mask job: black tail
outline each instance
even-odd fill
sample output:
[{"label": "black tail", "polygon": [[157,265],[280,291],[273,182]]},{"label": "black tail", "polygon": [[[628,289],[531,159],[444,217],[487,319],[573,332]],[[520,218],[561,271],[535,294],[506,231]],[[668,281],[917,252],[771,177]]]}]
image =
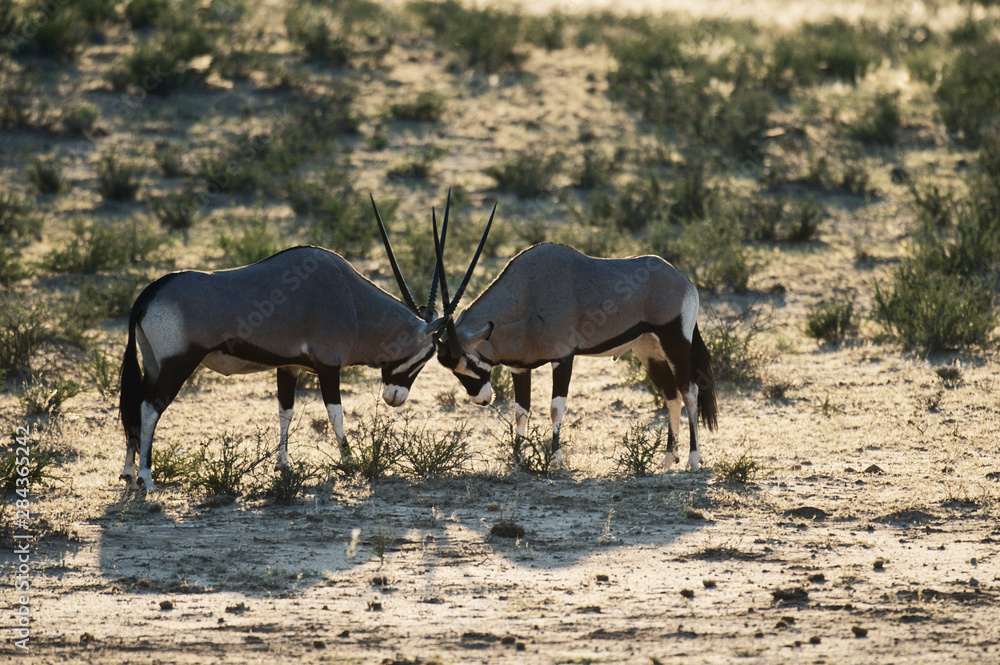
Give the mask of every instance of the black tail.
[{"label": "black tail", "polygon": [[717,430],[717,405],[714,379],[710,354],[700,334],[697,323],[694,328],[692,342],[692,370],[694,378],[699,388],[698,401],[698,409],[702,423],[710,430]]},{"label": "black tail", "polygon": [[145,309],[138,299],[130,312],[128,339],[120,371],[120,388],[119,417],[123,426],[128,447],[138,451],[141,423],[142,381],[143,377],[137,353],[135,329],[141,314]]}]

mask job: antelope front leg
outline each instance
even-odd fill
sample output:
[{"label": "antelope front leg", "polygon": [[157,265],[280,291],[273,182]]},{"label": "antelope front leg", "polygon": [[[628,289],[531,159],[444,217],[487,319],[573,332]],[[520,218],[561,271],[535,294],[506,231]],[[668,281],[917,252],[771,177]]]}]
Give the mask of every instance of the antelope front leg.
[{"label": "antelope front leg", "polygon": [[326,368],[318,372],[322,394],[331,424],[337,437],[342,462],[350,462],[352,458],[343,424],[343,412],[340,391],[340,367]]},{"label": "antelope front leg", "polygon": [[560,445],[560,439],[561,423],[565,414],[566,402],[570,380],[572,375],[573,357],[571,356],[565,359],[553,363],[553,390],[550,411],[552,426],[552,448],[551,467],[556,468],[562,464],[564,457]]}]

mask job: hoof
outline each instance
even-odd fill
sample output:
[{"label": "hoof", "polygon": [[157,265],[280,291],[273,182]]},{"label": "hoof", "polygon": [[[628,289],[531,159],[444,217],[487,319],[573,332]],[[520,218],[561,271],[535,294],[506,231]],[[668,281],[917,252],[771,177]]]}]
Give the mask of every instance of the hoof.
[{"label": "hoof", "polygon": [[664,470],[669,471],[673,465],[680,461],[678,456],[671,452],[667,452],[664,458],[663,465]]}]

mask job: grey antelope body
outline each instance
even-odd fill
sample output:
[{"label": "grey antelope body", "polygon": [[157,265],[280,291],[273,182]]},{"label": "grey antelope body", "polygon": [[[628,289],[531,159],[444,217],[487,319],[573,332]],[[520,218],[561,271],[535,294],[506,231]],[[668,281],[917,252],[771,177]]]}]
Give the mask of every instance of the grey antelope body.
[{"label": "grey antelope body", "polygon": [[[361,276],[345,259],[319,247],[296,247],[249,266],[213,272],[186,271],[169,274],[146,286],[130,312],[128,340],[121,371],[120,415],[128,441],[123,477],[137,485],[140,478],[152,490],[151,453],[154,430],[161,415],[199,364],[226,375],[252,373],[276,368],[280,431],[278,464],[287,465],[287,437],[298,374],[301,369],[317,374],[326,408],[344,456],[350,454],[346,445],[340,394],[340,368],[355,365],[381,367],[385,401],[394,407],[404,402],[416,376],[433,354],[439,324],[420,317],[410,298],[406,305]],[[136,474],[135,455],[139,452],[139,468]],[[135,351],[141,350],[142,368]]]},{"label": "grey antelope body", "polygon": [[[439,361],[454,372],[476,403],[487,404],[493,399],[489,379],[492,365],[505,365],[512,368],[517,434],[524,437],[530,406],[531,370],[548,362],[553,364],[553,387],[551,407],[554,462],[558,462],[559,433],[575,355],[619,356],[631,348],[667,401],[669,417],[668,448],[673,451],[677,441],[682,403],[687,409],[690,433],[689,467],[697,469],[700,462],[697,428],[698,416],[710,430],[716,427],[716,404],[710,358],[697,327],[699,296],[694,286],[677,268],[656,256],[610,259],[592,258],[564,245],[543,244],[530,247],[513,258],[494,282],[447,329],[438,345]],[[668,467],[679,459],[669,451],[664,463]]]}]

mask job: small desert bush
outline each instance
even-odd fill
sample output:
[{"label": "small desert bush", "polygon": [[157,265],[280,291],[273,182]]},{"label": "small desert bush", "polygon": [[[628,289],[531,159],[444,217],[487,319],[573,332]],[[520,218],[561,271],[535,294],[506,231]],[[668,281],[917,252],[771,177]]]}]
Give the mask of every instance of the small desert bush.
[{"label": "small desert bush", "polygon": [[712,360],[714,378],[719,382],[731,381],[739,386],[759,382],[762,378],[765,364],[769,358],[768,352],[761,347],[760,338],[764,330],[760,309],[749,307],[737,315],[720,319],[717,324],[705,333],[704,340]]},{"label": "small desert bush", "polygon": [[10,444],[6,445],[0,456],[0,497],[22,490],[26,490],[25,495],[36,493],[41,485],[51,484],[59,478],[51,472],[58,462],[58,456],[52,451],[39,451],[35,445],[29,448],[30,454],[25,456],[16,441],[16,437],[12,435]]},{"label": "small desert bush", "polygon": [[998,321],[991,290],[976,280],[970,280],[959,275],[936,272],[912,260],[904,260],[904,264],[897,268],[889,285],[875,284],[874,317],[881,325],[887,337],[897,341],[906,348],[932,353],[947,350],[984,346],[991,340]]},{"label": "small desert bush", "polygon": [[184,449],[179,441],[172,441],[154,447],[152,451],[152,477],[156,483],[187,482],[196,472],[196,457]]},{"label": "small desert bush", "polygon": [[653,225],[650,229],[648,241],[652,250],[675,265],[688,275],[697,286],[708,289],[728,289],[738,292],[746,292],[751,280],[764,264],[762,257],[746,242],[740,225],[723,213],[703,220],[692,221],[680,227],[663,222]]},{"label": "small desert bush", "polygon": [[287,466],[280,466],[267,489],[267,494],[273,497],[277,504],[289,506],[301,492],[309,481],[316,477],[320,470],[303,461],[296,461]]},{"label": "small desert bush", "polygon": [[424,146],[417,155],[392,167],[387,171],[387,175],[392,178],[417,179],[427,179],[431,174],[435,162],[444,154],[442,150],[434,146]]},{"label": "small desert bush", "polygon": [[8,287],[18,281],[28,276],[29,272],[24,266],[22,261],[20,249],[12,242],[6,239],[0,239],[0,287]]},{"label": "small desert bush", "polygon": [[630,427],[628,431],[617,440],[612,455],[612,461],[617,472],[623,474],[631,476],[642,476],[653,473],[667,451],[667,442],[663,428],[651,428],[648,424],[636,423]]},{"label": "small desert bush", "polygon": [[422,122],[436,122],[440,120],[444,112],[445,106],[445,97],[439,93],[431,91],[418,93],[413,99],[392,104],[389,110],[389,116],[395,120]]},{"label": "small desert bush", "polygon": [[43,220],[41,216],[33,211],[31,207],[24,198],[12,190],[5,188],[0,188],[0,239],[7,241],[17,240],[21,242],[32,239],[41,239]]},{"label": "small desert bush", "polygon": [[669,203],[660,180],[655,173],[651,172],[645,176],[632,179],[616,190],[605,188],[595,190],[591,196],[587,220],[602,228],[615,228],[633,232],[639,231],[657,223],[667,221],[669,214]]},{"label": "small desert bush", "polygon": [[132,162],[122,159],[116,150],[112,149],[102,155],[97,165],[98,189],[104,198],[112,200],[129,200],[134,199],[139,187],[138,179],[135,166]]},{"label": "small desert bush", "polygon": [[108,355],[97,344],[93,344],[88,348],[87,357],[81,367],[91,386],[95,388],[103,398],[109,398],[117,394],[119,386],[119,360]]},{"label": "small desert bush", "polygon": [[421,477],[441,477],[459,472],[472,457],[469,443],[470,429],[464,424],[456,430],[437,432],[426,425],[420,428],[415,428],[411,422],[407,422],[400,440],[401,448],[400,452],[402,461],[410,472]]},{"label": "small desert bush", "polygon": [[68,62],[74,60],[83,48],[89,37],[89,29],[80,8],[73,6],[61,6],[51,14],[48,5],[34,4],[24,12],[23,29],[12,36],[18,41],[17,47],[19,51]]},{"label": "small desert bush", "polygon": [[528,55],[520,46],[524,36],[523,20],[521,15],[498,7],[488,7],[481,9],[474,6],[467,7],[457,0],[445,0],[441,2],[420,0],[408,3],[408,8],[417,15],[442,43],[459,57],[464,65],[487,72],[518,71]]},{"label": "small desert bush", "polygon": [[208,494],[235,497],[249,491],[256,491],[259,482],[256,475],[267,462],[272,459],[274,451],[266,442],[271,433],[265,429],[259,428],[248,434],[241,434],[234,431],[213,436],[203,440],[193,454],[188,481],[194,489],[203,491]]},{"label": "small desert bush", "polygon": [[224,254],[221,260],[224,265],[228,267],[242,266],[260,261],[280,251],[279,239],[270,229],[266,218],[259,216],[255,216],[240,223],[242,227],[232,233],[223,233],[218,237],[217,244]]},{"label": "small desert bush", "polygon": [[40,194],[53,194],[62,191],[66,185],[62,170],[62,164],[52,157],[35,157],[31,162],[28,168],[27,174],[30,181]]},{"label": "small desert bush", "polygon": [[808,310],[806,321],[806,333],[809,337],[823,341],[829,344],[838,344],[848,337],[858,333],[858,323],[854,314],[854,303],[848,302],[819,303]]},{"label": "small desert bush", "polygon": [[518,198],[524,199],[536,197],[551,190],[553,181],[559,172],[564,157],[558,153],[544,154],[530,149],[518,152],[500,163],[485,169],[485,173],[493,179],[499,189],[514,192]]},{"label": "small desert bush", "polygon": [[613,177],[620,167],[616,159],[595,148],[587,148],[583,151],[581,168],[573,175],[573,185],[583,189],[592,189],[607,188],[611,183]]},{"label": "small desert bush", "polygon": [[325,61],[335,66],[341,66],[349,63],[352,55],[351,41],[344,34],[335,30],[331,12],[320,11],[311,3],[301,2],[290,7],[285,15],[284,24],[289,40],[300,47],[308,59]]},{"label": "small desert bush", "polygon": [[95,106],[91,104],[79,104],[71,107],[64,112],[62,119],[63,126],[66,131],[81,134],[86,134],[92,132],[100,116],[100,110]]},{"label": "small desert bush", "polygon": [[864,143],[890,146],[896,144],[898,139],[898,130],[901,124],[901,109],[899,99],[900,95],[898,91],[878,93],[857,119],[848,126],[848,133],[854,138]]},{"label": "small desert bush", "polygon": [[342,462],[337,466],[341,471],[357,475],[369,483],[374,482],[385,476],[396,467],[402,457],[402,448],[401,439],[394,420],[376,408],[370,415],[357,421],[356,429],[347,437],[353,457],[350,462]]},{"label": "small desert bush", "polygon": [[789,74],[793,82],[802,85],[810,85],[825,79],[836,79],[854,83],[863,76],[878,60],[879,54],[863,33],[854,26],[841,18],[834,18],[824,22],[804,24],[794,32],[778,40],[773,47],[771,80],[779,80]]},{"label": "small desert bush", "polygon": [[804,243],[814,240],[825,215],[824,209],[811,198],[809,198],[794,205],[792,209],[787,232],[784,239],[794,243]]},{"label": "small desert bush", "polygon": [[162,199],[150,202],[150,210],[152,214],[159,222],[162,228],[169,231],[186,231],[193,226],[197,218],[198,199],[193,193],[180,193],[166,196]]},{"label": "small desert bush", "polygon": [[922,220],[930,223],[937,227],[944,227],[951,223],[955,211],[956,201],[954,193],[949,189],[944,189],[936,183],[919,183],[910,179],[908,185],[919,215]]},{"label": "small desert bush", "polygon": [[978,144],[984,132],[1000,118],[1000,42],[986,41],[963,49],[949,66],[945,68],[935,94],[943,121],[948,130],[961,133],[973,146]]},{"label": "small desert bush", "polygon": [[748,452],[744,452],[734,460],[723,459],[716,462],[713,468],[715,477],[721,482],[732,484],[744,484],[753,480],[764,469],[763,465]]},{"label": "small desert bush", "polygon": [[6,378],[11,372],[28,367],[32,356],[45,340],[48,333],[46,323],[50,317],[50,313],[44,309],[42,305],[17,292],[0,290],[0,379]]},{"label": "small desert bush", "polygon": [[20,391],[18,397],[25,415],[29,417],[36,416],[53,416],[60,413],[65,402],[82,391],[82,387],[73,380],[63,376],[43,375],[23,387]]},{"label": "small desert bush", "polygon": [[163,244],[163,237],[149,229],[142,219],[136,217],[122,222],[94,222],[89,224],[79,218],[71,222],[72,237],[61,247],[50,252],[45,259],[45,265],[56,272],[89,273],[120,268],[133,263],[145,261]]},{"label": "small desert bush", "polygon": [[972,184],[969,196],[954,205],[951,223],[935,223],[931,215],[924,216],[918,229],[913,235],[910,253],[895,270],[889,284],[876,284],[874,314],[888,338],[896,340],[905,347],[931,353],[944,350],[986,346],[990,341],[999,319],[994,300],[1000,288],[1000,192],[989,176],[980,175]]},{"label": "small desert bush", "polygon": [[492,433],[496,446],[498,459],[510,469],[529,473],[538,474],[550,472],[554,453],[550,436],[546,435],[539,426],[529,422],[524,437],[517,434],[515,420],[499,410],[494,409],[502,423],[501,433]]},{"label": "small desert bush", "polygon": [[124,14],[133,29],[141,29],[155,26],[167,17],[170,10],[169,0],[129,0],[124,9]]},{"label": "small desert bush", "polygon": [[[364,256],[378,235],[371,204],[367,197],[347,187],[330,188],[318,183],[295,180],[292,184],[290,197],[293,210],[299,216],[305,218],[309,238],[312,243],[330,248],[347,257],[357,257]],[[398,205],[398,200],[379,198],[378,203],[380,212],[385,223],[390,225]]]}]

